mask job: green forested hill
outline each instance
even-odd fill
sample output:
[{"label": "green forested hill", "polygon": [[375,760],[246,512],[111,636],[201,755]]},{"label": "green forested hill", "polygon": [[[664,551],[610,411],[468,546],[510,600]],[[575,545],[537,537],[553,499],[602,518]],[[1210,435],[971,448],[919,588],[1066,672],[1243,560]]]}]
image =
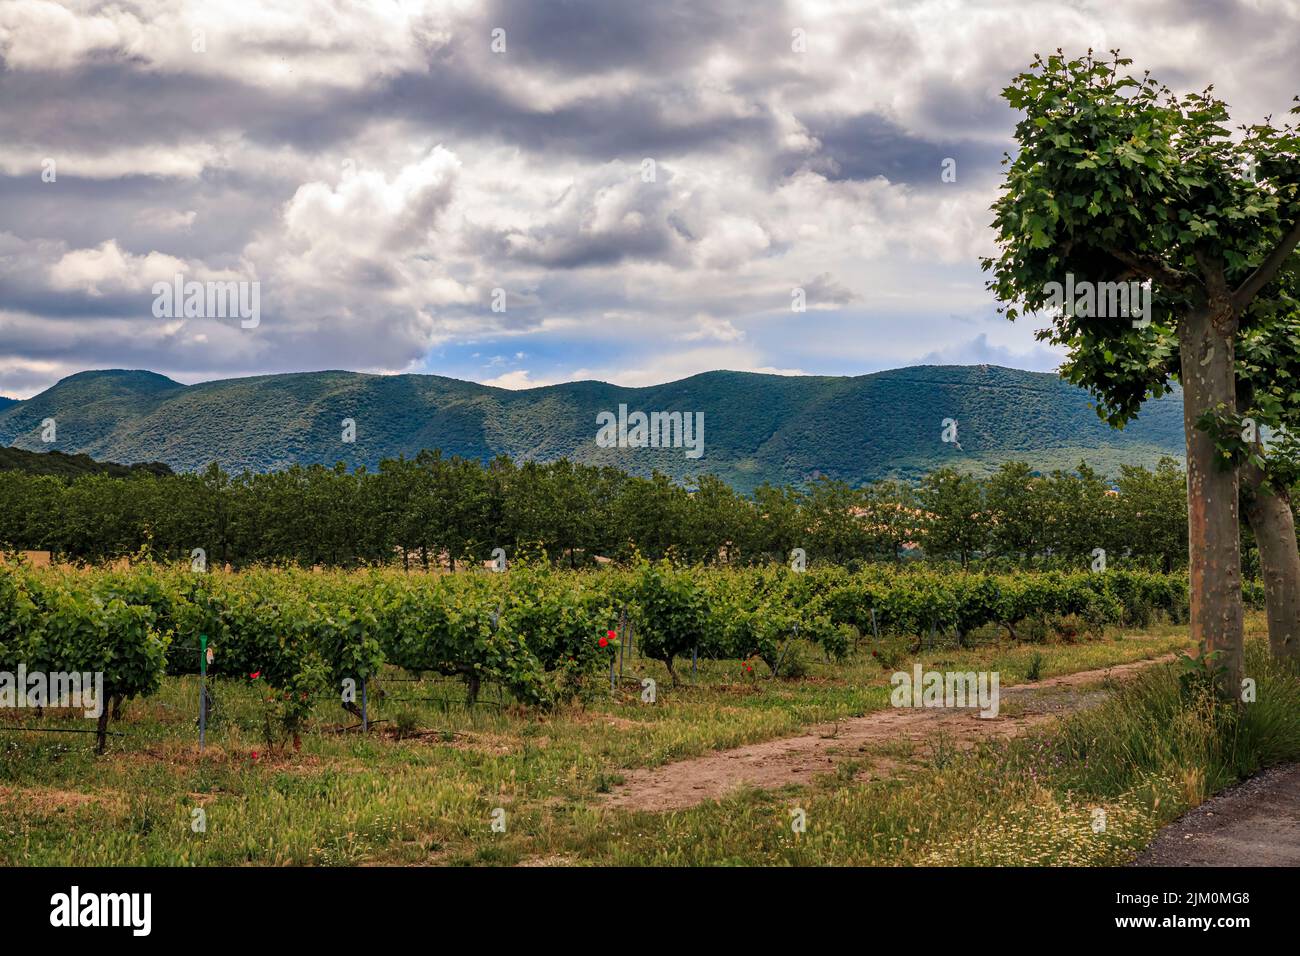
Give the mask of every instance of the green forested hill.
[{"label": "green forested hill", "polygon": [[[298,462],[374,466],[380,459],[430,448],[483,460],[504,452],[520,460],[567,457],[647,475],[654,467],[683,481],[708,470],[746,491],[764,481],[797,484],[817,474],[857,482],[893,476],[911,478],[947,463],[982,474],[1009,458],[1025,459],[1042,470],[1072,467],[1082,459],[1109,472],[1121,462],[1150,463],[1163,454],[1183,455],[1181,393],[1151,403],[1126,431],[1113,431],[1098,419],[1085,394],[1054,376],[990,366],[921,366],[853,377],[785,376],[716,371],[653,387],[626,388],[588,380],[515,392],[432,375],[379,376],[339,371],[272,375],[184,385],[152,372],[115,370],[79,372],[26,401],[0,407],[0,444],[48,452],[40,440],[41,421],[53,417],[57,423],[57,449],[118,462],[160,461],[182,471],[201,468],[214,461],[229,470],[270,470]],[[598,412],[616,412],[621,402],[634,410],[704,412],[704,458],[691,461],[681,449],[599,448],[595,442]],[[957,419],[960,448],[940,441],[944,418]],[[356,443],[342,442],[342,420],[356,420]]]},{"label": "green forested hill", "polygon": [[37,452],[14,448],[0,447],[0,471],[17,471],[34,475],[49,475],[68,478],[74,478],[89,474],[105,474],[111,477],[125,477],[137,472],[147,472],[157,475],[171,474],[172,470],[167,465],[159,463],[144,463],[129,465],[96,461],[86,454],[71,455],[59,451]]}]

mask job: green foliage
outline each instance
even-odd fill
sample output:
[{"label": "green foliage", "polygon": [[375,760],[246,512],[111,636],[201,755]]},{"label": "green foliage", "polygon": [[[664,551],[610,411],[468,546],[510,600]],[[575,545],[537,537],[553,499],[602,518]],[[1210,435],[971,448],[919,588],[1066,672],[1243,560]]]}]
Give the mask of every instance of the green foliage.
[{"label": "green foliage", "polygon": [[1037,682],[1041,677],[1041,671],[1044,658],[1040,652],[1035,652],[1026,671],[1026,681],[1031,682]]},{"label": "green foliage", "polygon": [[1113,52],[1109,62],[1089,54],[1071,60],[1057,51],[1015,77],[1003,96],[1025,115],[1015,130],[1019,148],[994,211],[1000,254],[983,262],[1008,318],[1062,304],[1049,292],[1069,280],[1078,285],[1147,282],[1150,292],[1149,322],[1135,322],[1065,303],[1038,336],[1069,348],[1062,376],[1093,392],[1100,417],[1119,427],[1133,421],[1145,400],[1165,394],[1186,373],[1179,341],[1191,318],[1213,317],[1214,336],[1233,359],[1235,386],[1192,411],[1197,427],[1214,438],[1218,465],[1231,468],[1248,461],[1279,489],[1289,488],[1300,474],[1300,448],[1287,438],[1269,455],[1253,432],[1258,425],[1295,431],[1300,363],[1296,292],[1300,227],[1300,130],[1293,124],[1274,126],[1271,117],[1229,135],[1227,106],[1211,90],[1179,96],[1149,76],[1127,74],[1131,61]]},{"label": "green foliage", "polygon": [[[515,462],[552,462],[563,457],[595,474],[612,467],[648,481],[656,471],[682,486],[701,485],[706,472],[745,495],[762,485],[804,485],[815,471],[853,486],[890,477],[911,480],[954,461],[977,474],[988,474],[1009,457],[1029,458],[1038,469],[1067,468],[1082,456],[1110,471],[1122,463],[1147,463],[1181,448],[1181,404],[1175,399],[1151,403],[1133,428],[1114,435],[1097,419],[1082,393],[1054,375],[987,366],[956,367],[922,366],[853,377],[784,376],[718,371],[651,388],[629,389],[589,381],[515,392],[432,376],[378,376],[339,372],[260,376],[187,386],[143,373],[96,371],[72,376],[30,399],[0,410],[0,442],[41,453],[40,422],[51,414],[59,419],[59,448],[126,462],[163,458],[174,469],[198,475],[214,461],[231,473],[247,468],[256,473],[345,462],[348,471],[364,466],[373,476],[384,460],[414,462],[422,448],[441,448],[444,463],[456,458],[479,465],[506,455]],[[595,414],[623,403],[631,408],[700,411],[706,418],[706,458],[688,460],[680,449],[600,449],[593,443]],[[937,440],[945,416],[961,420],[963,453]],[[343,416],[364,423],[354,444],[340,447],[338,428]],[[589,480],[574,493],[599,507],[608,489]],[[564,531],[561,515],[539,515],[542,531]],[[591,518],[578,509],[567,518],[579,527]],[[149,422],[169,422],[165,443]],[[905,409],[908,415],[881,415],[881,409]]]},{"label": "green foliage", "polygon": [[1208,91],[1179,96],[1146,74],[1137,78],[1125,72],[1132,62],[1114,53],[1109,62],[1091,55],[1070,59],[1057,52],[1015,77],[1003,96],[1025,115],[1015,130],[1019,149],[1008,170],[1004,191],[994,207],[1001,254],[983,264],[994,273],[989,283],[1013,320],[1023,311],[1040,312],[1050,303],[1049,284],[1064,283],[1068,272],[1077,282],[1152,281],[1150,326],[1141,327],[1117,317],[1082,314],[1069,303],[1039,336],[1071,348],[1062,375],[1104,399],[1097,411],[1117,426],[1131,420],[1147,396],[1164,394],[1180,364],[1175,329],[1189,309],[1203,305],[1215,278],[1236,290],[1294,221],[1297,193],[1295,129],[1262,123],[1234,141],[1226,128],[1228,108]]},{"label": "green foliage", "polygon": [[[352,573],[281,570],[199,574],[147,564],[132,570],[60,571],[0,563],[0,667],[104,672],[107,695],[140,696],[156,691],[164,671],[195,673],[201,637],[214,654],[208,673],[264,687],[268,742],[295,737],[315,696],[340,696],[346,679],[360,685],[386,665],[462,678],[472,699],[483,682],[502,684],[520,703],[543,707],[600,689],[619,640],[605,637],[623,618],[635,626],[640,652],[669,666],[697,649],[702,658],[762,660],[771,673],[787,676],[802,666],[796,647],[805,642],[840,660],[858,636],[868,635],[877,658],[893,660],[908,640],[919,642],[933,627],[965,638],[983,627],[1015,628],[1025,622],[1070,622],[1099,634],[1109,627],[1186,618],[1186,578],[1143,571],[986,573],[914,566],[903,570],[872,564],[852,573],[840,567],[723,569],[676,566],[662,560],[620,570],[560,572],[543,563],[519,566],[499,575],[485,571],[430,575],[383,571]],[[872,611],[883,642],[874,642]]]},{"label": "green foliage", "polygon": [[563,462],[545,466],[496,461],[488,468],[430,453],[415,461],[384,462],[377,474],[316,467],[232,478],[213,468],[201,476],[120,480],[95,475],[66,484],[52,478],[0,473],[0,547],[51,549],[60,557],[92,562],[123,557],[187,560],[201,546],[211,567],[268,564],[344,567],[366,564],[454,570],[487,558],[500,546],[511,566],[538,564],[590,569],[607,558],[626,562],[667,557],[702,566],[787,563],[796,547],[815,565],[905,560],[923,549],[929,560],[957,560],[963,565],[1087,567],[1098,547],[1115,560],[1170,570],[1186,564],[1186,483],[1176,461],[1162,458],[1154,470],[1124,465],[1114,488],[1086,463],[1044,475],[1022,462],[1007,462],[988,480],[946,467],[925,478],[918,488],[891,480],[860,488],[822,478],[809,491],[763,486],[749,499],[708,478],[694,495],[660,475],[647,481],[609,469],[589,469]]},{"label": "green foliage", "polygon": [[483,680],[503,683],[518,699],[537,704],[547,704],[551,697],[542,663],[529,649],[525,633],[501,627],[501,596],[484,574],[443,577],[435,580],[388,577],[380,590],[380,613],[381,643],[388,660],[412,672],[426,671],[463,678],[472,698]]},{"label": "green foliage", "polygon": [[34,575],[0,566],[0,642],[0,668],[12,672],[21,664],[29,671],[58,672],[103,675],[98,748],[102,753],[111,712],[110,699],[148,696],[161,687],[170,635],[157,631],[157,617],[148,605],[130,604],[108,590],[99,592],[95,578],[86,580],[74,575]]},{"label": "green foliage", "polygon": [[647,656],[663,661],[675,678],[674,658],[691,652],[693,647],[710,639],[707,595],[696,573],[674,567],[665,561],[655,563],[645,562],[637,570],[632,588],[633,612],[642,649]]},{"label": "green foliage", "polygon": [[1188,786],[1187,800],[1193,805],[1219,789],[1272,764],[1295,759],[1295,741],[1300,738],[1300,687],[1294,669],[1270,657],[1263,642],[1246,644],[1246,671],[1258,681],[1257,700],[1250,703],[1222,699],[1214,692],[1214,664],[1184,655],[1179,667],[1152,668],[1124,686],[1098,708],[1070,717],[1045,763],[1060,769],[1048,770],[1065,785],[1099,798],[1135,790],[1156,775],[1171,774]]},{"label": "green foliage", "polygon": [[127,465],[110,462],[97,461],[86,454],[70,454],[57,450],[38,452],[15,447],[0,447],[0,472],[9,471],[32,475],[42,475],[66,478],[75,478],[85,475],[100,474],[118,478],[141,474],[164,476],[173,474],[172,469],[161,462],[150,462]]}]

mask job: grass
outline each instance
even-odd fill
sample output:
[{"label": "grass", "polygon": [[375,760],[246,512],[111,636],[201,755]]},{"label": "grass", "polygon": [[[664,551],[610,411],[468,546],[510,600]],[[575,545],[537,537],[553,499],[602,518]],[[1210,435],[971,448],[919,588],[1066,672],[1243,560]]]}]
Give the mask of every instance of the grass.
[{"label": "grass", "polygon": [[[1259,675],[1259,700],[1230,726],[1216,724],[1219,744],[1196,743],[1220,716],[1178,696],[1178,676],[1168,667],[1045,735],[965,752],[936,739],[923,746],[889,745],[900,771],[888,779],[862,780],[856,763],[841,764],[804,791],[738,793],[721,802],[661,815],[603,808],[598,796],[620,785],[627,770],[786,735],[888,706],[888,673],[867,654],[827,665],[809,649],[805,678],[785,682],[742,677],[739,662],[701,662],[697,685],[674,688],[660,664],[638,659],[624,671],[659,681],[657,704],[642,704],[637,686],[544,716],[514,708],[474,710],[396,698],[434,696],[435,684],[392,683],[387,696],[371,702],[372,734],[336,731],[353,721],[331,701],[320,702],[300,748],[268,752],[261,735],[257,685],[225,682],[217,688],[219,708],[202,756],[196,747],[197,682],[171,678],[154,698],[129,702],[107,755],[96,759],[89,735],[0,732],[0,863],[7,865],[193,865],[510,864],[533,861],[590,864],[749,864],[1110,863],[1125,859],[1171,816],[1259,765],[1300,755],[1300,712],[1293,685],[1269,668],[1252,642],[1250,665]],[[990,643],[968,649],[936,648],[915,657],[925,668],[1000,671],[1003,687],[1025,682],[1036,668],[1042,678],[1158,656],[1185,647],[1185,629],[1159,625],[1142,634],[1076,644],[1014,645]],[[88,722],[50,714],[40,726],[85,727]],[[793,833],[789,813],[795,806],[807,812],[807,832]],[[1106,831],[1092,833],[1092,809],[1106,809]],[[19,712],[0,725],[35,724],[34,714]],[[206,812],[206,833],[191,829],[194,809]],[[490,827],[496,808],[505,810],[505,833]]]}]

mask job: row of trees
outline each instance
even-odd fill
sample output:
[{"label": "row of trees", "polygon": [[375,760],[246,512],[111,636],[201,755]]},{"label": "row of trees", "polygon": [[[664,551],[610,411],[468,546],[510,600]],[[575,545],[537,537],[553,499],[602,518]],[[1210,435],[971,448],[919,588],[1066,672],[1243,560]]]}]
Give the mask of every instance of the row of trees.
[{"label": "row of trees", "polygon": [[556,563],[588,564],[598,555],[615,560],[669,555],[702,564],[788,561],[793,550],[802,548],[809,562],[898,561],[914,549],[965,565],[988,559],[1025,565],[1045,560],[1086,568],[1101,548],[1111,562],[1126,557],[1166,572],[1186,564],[1187,520],[1183,472],[1171,458],[1152,469],[1125,466],[1112,483],[1081,463],[1077,471],[1038,475],[1025,463],[1010,462],[986,479],[944,468],[913,484],[886,480],[860,488],[822,478],[805,490],[765,485],[746,497],[709,475],[690,491],[661,475],[643,479],[612,468],[560,462],[516,464],[504,456],[487,464],[428,452],[411,459],[386,460],[374,471],[315,466],[231,476],[214,467],[200,474],[115,478],[94,474],[73,479],[0,472],[0,547],[51,551],[67,560],[102,561],[147,551],[178,560],[200,547],[211,562],[237,566],[273,562],[334,566],[396,562],[421,567],[486,560],[500,547],[511,557],[540,549]]}]

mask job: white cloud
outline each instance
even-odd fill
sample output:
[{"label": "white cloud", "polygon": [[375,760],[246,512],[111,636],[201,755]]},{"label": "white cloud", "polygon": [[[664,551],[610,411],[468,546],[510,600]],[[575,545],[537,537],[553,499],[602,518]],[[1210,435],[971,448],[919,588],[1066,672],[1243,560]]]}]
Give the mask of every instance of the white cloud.
[{"label": "white cloud", "polygon": [[548,379],[534,380],[527,370],[515,370],[490,379],[483,380],[481,384],[494,387],[515,390],[534,388],[557,383],[566,379]]},{"label": "white cloud", "polygon": [[[80,292],[96,297],[115,292],[143,295],[156,281],[167,280],[188,270],[187,262],[155,251],[139,257],[123,251],[112,239],[95,248],[69,250],[49,266],[50,284],[57,289]],[[212,275],[204,278],[226,278],[234,276]]]},{"label": "white cloud", "polygon": [[72,67],[103,55],[130,57],[149,69],[165,72],[222,75],[273,87],[294,87],[315,84],[358,86],[379,77],[421,68],[427,55],[449,42],[454,23],[463,22],[476,5],[462,0],[440,0],[430,3],[389,0],[363,4],[339,4],[323,0],[278,0],[273,5],[255,0],[224,0],[219,5],[200,0],[139,0],[127,6],[81,0],[60,4],[43,0],[7,0],[0,8],[0,54],[12,69],[31,70]]},{"label": "white cloud", "polygon": [[[994,308],[976,261],[992,251],[988,225],[999,172],[992,157],[1010,140],[1014,117],[998,93],[1036,51],[1122,45],[1137,63],[1185,90],[1214,82],[1242,121],[1288,108],[1294,89],[1300,0],[1184,10],[1171,0],[1114,4],[1005,0],[991,2],[811,0],[762,12],[720,1],[679,11],[719,16],[710,30],[673,33],[677,22],[635,19],[632,5],[592,4],[584,16],[597,43],[567,26],[521,33],[515,26],[530,10],[463,0],[225,2],[0,0],[0,175],[9,176],[0,269],[8,301],[0,365],[28,384],[41,374],[109,365],[150,366],[191,378],[292,368],[421,369],[435,348],[453,356],[461,376],[485,370],[457,349],[509,356],[525,338],[529,357],[491,368],[494,384],[516,388],[586,376],[640,385],[716,368],[846,370],[932,359],[1043,366],[1054,354],[1032,342],[1032,327],[985,322]],[[264,320],[257,330],[157,322],[147,311],[150,284],[174,273],[260,280]],[[488,12],[512,17],[509,54],[488,52]],[[987,148],[961,160],[957,184],[938,183],[939,161],[970,142]],[[853,130],[862,118],[879,123],[883,144]],[[807,30],[808,53],[789,50],[791,27]],[[805,288],[809,313],[791,312],[791,289]],[[507,290],[507,312],[491,311],[493,288]],[[57,183],[40,181],[44,159],[57,161]],[[645,157],[655,159],[654,182],[641,178]]]}]

